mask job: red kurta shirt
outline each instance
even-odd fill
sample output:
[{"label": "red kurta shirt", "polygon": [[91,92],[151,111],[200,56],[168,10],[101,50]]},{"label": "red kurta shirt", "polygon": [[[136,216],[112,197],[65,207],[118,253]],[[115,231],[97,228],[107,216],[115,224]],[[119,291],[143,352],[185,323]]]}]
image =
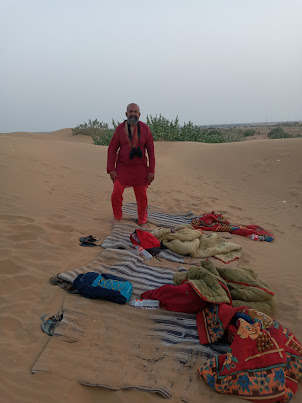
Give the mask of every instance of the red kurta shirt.
[{"label": "red kurta shirt", "polygon": [[[127,121],[123,121],[116,129],[109,146],[108,150],[107,169],[107,173],[113,171],[117,171],[117,177],[120,183],[125,187],[136,186],[147,186],[148,184],[147,177],[149,173],[155,173],[155,161],[153,137],[150,128],[144,123],[139,121],[140,127],[140,140],[139,142],[136,126],[131,143],[127,131]],[[143,155],[142,159],[136,156],[132,159],[128,158],[132,147],[136,148],[140,145]],[[148,163],[147,161],[146,150],[148,154]]]}]

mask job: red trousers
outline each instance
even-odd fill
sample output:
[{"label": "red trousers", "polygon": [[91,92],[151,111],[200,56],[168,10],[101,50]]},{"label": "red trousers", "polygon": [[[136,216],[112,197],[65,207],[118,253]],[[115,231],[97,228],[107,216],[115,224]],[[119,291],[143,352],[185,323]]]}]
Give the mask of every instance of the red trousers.
[{"label": "red trousers", "polygon": [[[133,186],[134,191],[137,203],[138,215],[138,224],[142,224],[147,222],[147,186]],[[113,191],[111,196],[111,200],[114,217],[119,220],[122,218],[122,213],[123,193],[125,188],[116,178],[114,185]]]}]

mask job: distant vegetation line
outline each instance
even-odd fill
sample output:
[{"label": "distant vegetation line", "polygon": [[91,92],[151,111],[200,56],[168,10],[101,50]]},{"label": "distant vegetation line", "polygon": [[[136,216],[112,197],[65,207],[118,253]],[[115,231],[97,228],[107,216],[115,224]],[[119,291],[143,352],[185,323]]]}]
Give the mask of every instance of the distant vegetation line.
[{"label": "distant vegetation line", "polygon": [[[170,120],[161,115],[147,116],[146,123],[150,128],[153,135],[154,141],[187,141],[209,143],[215,143],[238,142],[243,141],[248,137],[263,133],[259,132],[259,126],[274,126],[266,133],[267,137],[272,139],[279,138],[302,137],[302,122],[288,122],[282,123],[282,126],[295,129],[290,134],[282,128],[280,123],[264,124],[259,125],[253,124],[224,125],[208,126],[201,126],[195,125],[190,121],[181,126],[177,116],[174,120]],[[120,122],[112,121],[113,128],[109,128],[108,124],[101,121],[89,119],[88,123],[85,122],[72,129],[72,135],[88,135],[92,137],[94,144],[99,145],[108,145],[116,128]]]},{"label": "distant vegetation line", "polygon": [[219,124],[203,125],[199,125],[199,127],[203,128],[207,128],[214,127],[212,128],[242,127],[250,127],[269,126],[273,126],[277,125],[284,126],[301,125],[302,121],[299,121],[295,120],[293,121],[273,121],[267,122],[239,123]]}]

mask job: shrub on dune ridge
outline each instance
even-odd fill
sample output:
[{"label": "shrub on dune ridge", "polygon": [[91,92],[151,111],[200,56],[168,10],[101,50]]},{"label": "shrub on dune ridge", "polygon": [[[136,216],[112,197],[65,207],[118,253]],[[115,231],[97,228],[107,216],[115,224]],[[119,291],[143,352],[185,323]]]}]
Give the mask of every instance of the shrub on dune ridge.
[{"label": "shrub on dune ridge", "polygon": [[243,141],[244,137],[241,130],[235,129],[225,129],[221,130],[213,128],[204,129],[194,124],[190,121],[182,126],[179,125],[178,116],[174,121],[170,121],[161,115],[155,117],[147,116],[146,122],[152,132],[155,142],[156,140],[171,141],[187,141],[209,143],[219,143]]},{"label": "shrub on dune ridge", "polygon": [[103,122],[99,122],[97,119],[93,120],[89,119],[88,123],[84,122],[84,123],[79,125],[72,129],[72,134],[75,135],[92,135],[93,133],[97,133],[102,130],[107,129],[108,129],[108,124]]},{"label": "shrub on dune ridge", "polygon": [[267,138],[268,137],[272,139],[284,138],[288,138],[290,137],[288,133],[287,133],[279,126],[269,130],[271,131],[267,134]]},{"label": "shrub on dune ridge", "polygon": [[[195,125],[190,121],[180,127],[178,115],[174,120],[169,120],[160,114],[155,116],[147,115],[146,119],[146,123],[150,128],[153,135],[154,141],[187,141],[209,143],[223,143],[244,141],[247,137],[256,134],[256,130],[252,128],[244,129],[237,126],[221,127],[212,127],[206,128]],[[86,123],[82,124],[71,130],[74,135],[80,134],[92,136],[94,144],[99,145],[109,145],[111,139],[116,128],[120,122],[112,121],[113,128],[109,128],[108,124],[95,120],[90,120]],[[272,129],[267,135],[270,138],[276,138],[299,137],[299,133],[295,135],[290,135],[283,130],[282,127],[279,126]]]},{"label": "shrub on dune ridge", "polygon": [[256,130],[254,129],[246,129],[243,133],[243,134],[245,137],[252,136],[256,133]]},{"label": "shrub on dune ridge", "polygon": [[155,115],[155,117],[147,115],[146,119],[146,123],[150,128],[153,135],[154,141],[160,140],[169,141],[182,141],[181,130],[179,123],[178,115],[174,121],[170,121],[164,117],[160,114],[159,116]]},{"label": "shrub on dune ridge", "polygon": [[109,128],[108,124],[101,121],[101,122],[96,119],[94,120],[89,119],[88,123],[85,122],[72,129],[72,135],[89,135],[92,137],[94,144],[101,145],[108,145],[112,137],[114,130]]},{"label": "shrub on dune ridge", "polygon": [[[244,140],[241,130],[236,130],[228,129],[220,130],[212,128],[207,129],[203,129],[189,121],[189,122],[180,127],[178,116],[173,120],[170,120],[161,115],[150,116],[148,114],[146,118],[146,123],[150,128],[153,135],[154,141],[186,141],[210,143],[215,143],[236,142]],[[91,135],[91,136],[95,145],[109,145],[111,139],[115,130],[119,123],[112,120],[113,129],[109,128],[108,124],[94,120],[89,119],[88,123],[85,122],[72,130],[73,135]]]},{"label": "shrub on dune ridge", "polygon": [[242,132],[233,132],[230,130],[224,130],[224,131],[216,129],[208,129],[210,130],[206,130],[202,131],[199,140],[199,142],[210,143],[219,143],[236,142],[243,141],[244,139],[241,133]]},{"label": "shrub on dune ridge", "polygon": [[210,128],[208,129],[203,129],[190,121],[182,126],[180,126],[178,117],[176,117],[174,121],[170,121],[161,115],[153,117],[148,115],[146,121],[152,132],[155,142],[156,140],[171,141],[186,141],[210,143],[219,143],[243,141],[244,137],[241,132],[241,130],[235,129],[226,129],[222,130]]},{"label": "shrub on dune ridge", "polygon": [[103,129],[99,132],[92,135],[92,139],[95,145],[109,145],[110,142],[114,133],[114,130],[109,128],[107,129]]}]

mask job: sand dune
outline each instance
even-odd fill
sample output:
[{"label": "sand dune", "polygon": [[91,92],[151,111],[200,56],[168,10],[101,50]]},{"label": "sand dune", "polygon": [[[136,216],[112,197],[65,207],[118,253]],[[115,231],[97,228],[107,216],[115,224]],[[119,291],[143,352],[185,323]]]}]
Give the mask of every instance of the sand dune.
[{"label": "sand dune", "polygon": [[[118,392],[81,386],[72,380],[59,378],[56,374],[31,374],[31,368],[50,338],[40,330],[40,316],[47,313],[53,314],[60,309],[65,293],[62,289],[49,285],[49,279],[53,274],[73,268],[91,260],[99,253],[99,248],[83,248],[78,245],[78,237],[91,234],[104,239],[112,230],[112,216],[110,198],[112,184],[106,172],[107,147],[93,145],[90,138],[82,136],[72,136],[70,128],[47,134],[27,133],[10,133],[0,135],[1,198],[0,211],[1,228],[0,241],[0,257],[1,277],[0,290],[1,352],[1,402],[123,402],[153,402],[162,401],[161,397],[140,392]],[[239,264],[253,269],[274,289],[278,297],[279,305],[275,318],[302,340],[301,308],[302,260],[302,138],[253,141],[240,143],[214,144],[190,143],[156,143],[156,179],[149,189],[149,203],[170,212],[184,212],[190,209],[196,214],[212,211],[222,212],[231,223],[258,224],[273,231],[276,237],[274,243],[258,242],[234,235],[232,240],[244,247],[244,253]],[[234,401],[234,399],[211,393],[204,384],[205,398],[214,401]],[[135,201],[132,189],[125,192],[124,202]],[[302,401],[301,386],[294,401]],[[197,395],[194,401],[201,401]]]}]

